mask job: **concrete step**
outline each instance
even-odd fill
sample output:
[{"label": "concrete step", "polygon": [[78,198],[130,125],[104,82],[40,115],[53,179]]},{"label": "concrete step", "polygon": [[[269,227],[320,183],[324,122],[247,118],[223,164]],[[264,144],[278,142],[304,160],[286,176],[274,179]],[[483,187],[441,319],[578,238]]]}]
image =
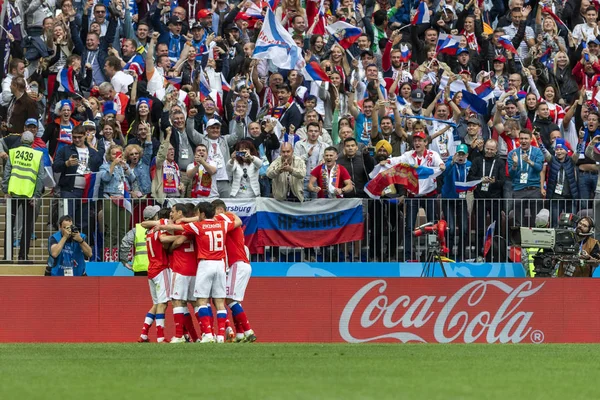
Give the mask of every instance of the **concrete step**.
[{"label": "concrete step", "polygon": [[0,264],[0,276],[43,276],[46,266],[45,264],[36,263],[27,265],[23,264]]}]

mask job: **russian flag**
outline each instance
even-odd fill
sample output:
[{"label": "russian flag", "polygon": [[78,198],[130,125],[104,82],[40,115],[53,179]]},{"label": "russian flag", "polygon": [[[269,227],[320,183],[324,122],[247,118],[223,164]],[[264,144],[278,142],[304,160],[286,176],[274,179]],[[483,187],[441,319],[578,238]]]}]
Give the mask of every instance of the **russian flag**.
[{"label": "russian flag", "polygon": [[259,246],[318,247],[350,242],[363,239],[364,231],[363,210],[362,199],[318,199],[310,202],[310,208],[299,203],[281,202],[274,199],[262,198],[257,203],[257,230]]},{"label": "russian flag", "polygon": [[515,54],[517,54],[517,50],[516,50],[508,36],[500,36],[498,39],[498,43],[505,49]]},{"label": "russian flag", "polygon": [[84,174],[85,184],[83,192],[82,201],[84,203],[88,202],[90,199],[94,200],[99,198],[100,186],[101,181],[97,177],[97,173]]},{"label": "russian flag", "polygon": [[304,78],[308,81],[321,81],[330,82],[330,78],[328,76],[321,68],[318,62],[314,61],[308,63],[302,71]]},{"label": "russian flag", "polygon": [[459,105],[459,107],[464,109],[469,108],[474,111],[481,115],[485,115],[487,111],[487,105],[486,101],[478,97],[477,95],[473,94],[466,90],[462,90],[463,97]]},{"label": "russian flag", "polygon": [[202,101],[209,96],[211,91],[211,87],[206,78],[202,69],[200,69],[200,83],[199,87],[200,93],[200,100]]},{"label": "russian flag", "polygon": [[326,27],[326,29],[344,49],[348,49],[353,43],[357,41],[359,37],[362,33],[361,29],[347,23],[343,21],[338,21]]},{"label": "russian flag", "polygon": [[255,3],[251,2],[251,6],[250,7],[246,9],[245,14],[249,16],[250,17],[257,19],[264,20],[264,16],[262,14],[262,9],[258,7]]},{"label": "russian flag", "polygon": [[57,75],[56,79],[59,84],[58,92],[64,92],[73,94],[77,94],[79,90],[78,86],[75,80],[75,73],[73,67],[63,67]]},{"label": "russian flag", "polygon": [[[550,56],[552,52],[552,48],[550,47],[549,46],[545,52],[544,52],[540,58],[540,62],[548,68],[552,68],[549,65],[551,64],[552,60]],[[586,56],[588,55],[586,54],[585,54]]]},{"label": "russian flag", "polygon": [[139,54],[135,54],[124,67],[125,70],[130,70],[134,71],[137,75],[139,80],[140,79],[141,79],[144,71],[145,69],[145,62],[144,57],[143,57]]},{"label": "russian flag", "polygon": [[400,47],[401,55],[401,62],[407,62],[411,59],[412,55],[412,52],[411,52],[406,44],[402,44]]},{"label": "russian flag", "polygon": [[180,89],[181,85],[182,79],[181,77],[168,77],[167,80],[168,82],[178,89]]},{"label": "russian flag", "polygon": [[483,256],[485,257],[489,251],[491,247],[492,243],[492,239],[494,234],[495,229],[496,221],[493,221],[488,227],[485,234],[484,247]]},{"label": "russian flag", "polygon": [[481,183],[481,179],[477,180],[465,182],[458,182],[460,181],[455,182],[455,186],[456,190],[457,193],[468,192],[474,190],[479,183]]},{"label": "russian flag", "polygon": [[438,45],[437,52],[439,53],[451,55],[456,55],[459,48],[460,48],[460,44],[458,40],[450,35],[448,35],[448,36],[444,42],[440,45],[438,40]]},{"label": "russian flag", "polygon": [[231,90],[231,86],[229,84],[225,79],[225,78],[221,72],[221,78],[222,90],[223,92],[227,92]]},{"label": "russian flag", "polygon": [[131,214],[132,214],[132,208],[131,197],[128,184],[126,180],[124,183],[124,191],[123,198],[111,198],[112,202],[121,208],[123,208]]},{"label": "russian flag", "polygon": [[417,11],[414,16],[412,20],[412,25],[422,24],[426,24],[430,23],[430,18],[429,9],[427,5],[424,1],[421,1],[418,6]]},{"label": "russian flag", "polygon": [[45,187],[52,188],[56,185],[54,178],[52,163],[52,159],[49,154],[48,150],[45,143],[40,138],[36,137],[32,145],[32,148],[40,151],[43,153],[42,160],[46,174],[46,178],[44,182]]},{"label": "russian flag", "polygon": [[491,82],[490,80],[486,80],[478,86],[479,87],[474,88],[474,92],[482,99],[488,101],[493,97],[493,91],[491,87]]}]

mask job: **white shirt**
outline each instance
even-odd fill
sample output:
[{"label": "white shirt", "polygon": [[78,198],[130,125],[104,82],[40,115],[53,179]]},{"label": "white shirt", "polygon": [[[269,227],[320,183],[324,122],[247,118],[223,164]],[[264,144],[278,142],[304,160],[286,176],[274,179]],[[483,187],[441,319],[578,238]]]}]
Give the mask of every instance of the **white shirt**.
[{"label": "white shirt", "polygon": [[129,75],[122,71],[118,71],[111,79],[111,83],[114,88],[116,92],[127,94],[128,92],[128,86],[133,83],[134,79],[133,76]]},{"label": "white shirt", "polygon": [[[443,162],[440,156],[437,152],[429,150],[425,150],[423,157],[418,159],[416,151],[405,152],[402,156],[391,158],[389,161],[390,165],[395,165],[399,163],[404,163],[413,166],[424,166],[434,168],[438,168]],[[437,189],[436,178],[429,177],[424,179],[419,179],[419,191],[418,196],[423,196],[428,194]]]},{"label": "white shirt", "polygon": [[583,39],[584,33],[587,39],[588,40],[592,40],[591,39],[596,37],[594,33],[594,27],[590,27],[587,23],[583,23],[575,26],[573,30],[572,35],[576,42],[576,46],[577,44],[578,46]]},{"label": "white shirt", "polygon": [[214,164],[217,168],[217,172],[213,176],[213,180],[229,180],[223,155],[220,148],[219,141],[217,140],[208,139],[209,143],[208,150],[208,161]]},{"label": "white shirt", "polygon": [[86,147],[81,148],[77,147],[78,157],[79,163],[77,171],[77,175],[75,179],[74,187],[78,189],[85,189],[85,173],[89,170],[88,166],[89,156],[89,149]]}]

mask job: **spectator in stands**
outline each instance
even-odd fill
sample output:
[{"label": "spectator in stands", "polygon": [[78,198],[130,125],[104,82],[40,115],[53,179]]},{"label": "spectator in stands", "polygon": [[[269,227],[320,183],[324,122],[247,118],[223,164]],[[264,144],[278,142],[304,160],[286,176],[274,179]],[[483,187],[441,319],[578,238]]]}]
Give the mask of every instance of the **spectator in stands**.
[{"label": "spectator in stands", "polygon": [[8,106],[6,121],[7,121],[6,132],[11,133],[20,133],[24,132],[24,125],[26,120],[32,118],[37,120],[39,117],[37,103],[26,94],[26,82],[23,77],[17,76],[11,80],[10,90],[13,96]]},{"label": "spectator in stands", "polygon": [[350,193],[353,189],[353,184],[350,176],[347,170],[342,166],[337,163],[338,153],[336,147],[330,146],[325,149],[323,156],[324,163],[315,167],[311,172],[311,177],[307,187],[309,191],[317,194],[319,198],[343,198],[346,193]]},{"label": "spectator in stands", "polygon": [[57,276],[86,276],[86,260],[92,256],[92,249],[86,241],[86,235],[80,232],[78,227],[73,224],[73,219],[68,215],[63,215],[58,221],[59,231],[48,238],[48,265],[46,271],[46,275]]},{"label": "spectator in stands", "polygon": [[168,198],[179,198],[184,191],[185,187],[181,180],[181,174],[179,166],[175,160],[175,149],[170,143],[172,132],[170,126],[166,131],[166,136],[159,149],[156,159],[156,171],[152,183],[152,197],[161,204]]},{"label": "spectator in stands", "polygon": [[259,172],[262,165],[262,160],[258,157],[258,153],[251,141],[243,140],[236,145],[232,154],[230,160],[227,164],[227,172],[232,180],[230,196],[233,198],[251,198],[260,197]]},{"label": "spectator in stands", "polygon": [[346,193],[344,197],[351,198],[355,197],[366,198],[367,196],[363,189],[369,180],[369,175],[374,167],[374,160],[369,154],[369,150],[366,146],[362,152],[358,152],[358,145],[357,140],[351,137],[344,140],[344,152],[338,159],[338,164],[344,167],[349,173],[354,186],[351,191]]},{"label": "spectator in stands", "polygon": [[320,128],[318,124],[314,122],[307,124],[306,138],[296,142],[294,146],[294,156],[300,157],[305,162],[306,174],[304,182],[304,199],[309,199],[316,198],[316,193],[312,192],[308,189],[308,184],[310,180],[312,170],[320,164],[323,159],[324,151],[327,146],[322,142],[319,141]]},{"label": "spectator in stands", "polygon": [[99,175],[103,185],[104,191],[103,213],[104,229],[104,261],[118,261],[118,247],[123,237],[129,229],[130,219],[129,213],[131,204],[125,199],[125,195],[128,195],[136,179],[134,171],[128,166],[123,157],[123,150],[121,146],[117,145],[112,145],[106,154],[106,160],[100,168]]},{"label": "spectator in stands", "polygon": [[272,181],[273,196],[276,200],[285,201],[304,201],[304,181],[306,174],[306,163],[299,157],[293,153],[293,149],[291,144],[287,142],[281,145],[280,152],[280,156],[270,164],[267,171],[267,175]]},{"label": "spectator in stands", "polygon": [[188,165],[186,173],[192,184],[191,196],[194,198],[215,198],[219,197],[216,180],[212,179],[217,171],[216,163],[212,161],[208,161],[208,148],[203,144],[201,144],[196,147],[194,158],[194,162]]},{"label": "spectator in stands", "polygon": [[[68,202],[68,211],[69,215],[73,216],[74,222],[85,236],[90,237],[89,221],[94,222],[94,217],[95,213],[92,207],[92,203],[87,202],[87,197],[94,194],[94,188],[90,186],[91,179],[86,175],[98,173],[103,161],[101,155],[93,148],[86,144],[85,139],[85,128],[80,125],[73,130],[72,139],[72,144],[61,148],[56,155],[53,165],[53,171],[61,176],[57,182],[60,189],[60,197],[64,199],[75,199]],[[93,230],[94,225],[90,226]],[[85,200],[86,204],[82,204]]]},{"label": "spectator in stands", "polygon": [[504,182],[506,178],[505,162],[498,155],[498,143],[493,139],[488,139],[485,144],[484,149],[485,156],[474,159],[466,181],[483,180],[477,186],[474,192],[475,201],[477,249],[481,252],[483,247],[486,227],[487,216],[489,212],[491,224],[496,221],[497,226],[501,223],[502,197]]},{"label": "spectator in stands", "polygon": [[[41,151],[31,148],[35,138],[31,132],[25,131],[22,136],[20,146],[9,150],[9,157],[4,168],[4,175],[2,183],[2,190],[8,200],[11,212],[11,225],[15,225],[17,214],[20,206],[24,211],[24,228],[21,232],[20,247],[18,256],[19,260],[27,260],[29,251],[31,237],[34,232],[34,209],[36,200],[41,197],[44,187],[45,170],[42,160],[43,155]],[[9,254],[13,249],[5,231],[4,241],[5,259],[9,260]],[[19,172],[13,174],[13,168]]]},{"label": "spectator in stands", "polygon": [[529,207],[529,216],[535,216],[540,205],[537,199],[541,199],[540,182],[540,172],[543,166],[544,156],[539,148],[531,146],[532,134],[530,130],[526,129],[522,129],[519,135],[519,139],[520,147],[511,151],[508,155],[508,167],[514,190],[513,197],[515,199],[514,218],[515,225],[521,226],[524,210]]}]

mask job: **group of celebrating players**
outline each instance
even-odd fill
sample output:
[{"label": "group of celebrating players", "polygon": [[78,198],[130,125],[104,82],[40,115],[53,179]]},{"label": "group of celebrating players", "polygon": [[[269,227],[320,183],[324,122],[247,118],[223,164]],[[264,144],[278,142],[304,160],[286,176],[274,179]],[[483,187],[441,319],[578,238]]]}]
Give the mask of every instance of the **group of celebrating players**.
[{"label": "group of celebrating players", "polygon": [[[173,307],[175,334],[170,343],[181,343],[189,341],[204,343],[243,342],[254,342],[256,338],[241,304],[251,273],[247,250],[244,243],[244,235],[240,218],[227,210],[223,200],[216,200],[211,203],[203,202],[196,204],[178,203],[169,208],[161,209],[152,220],[142,221],[142,227],[147,229],[146,240],[149,261],[148,276],[153,305],[146,317],[139,342],[148,342],[148,331],[156,319],[157,342],[167,342],[164,336],[165,311],[170,300]],[[197,335],[187,303],[193,304],[195,314],[201,330],[201,337]],[[217,313],[217,330],[213,331],[214,318],[211,305],[211,298]],[[226,306],[231,309],[236,333],[230,325]]]}]

